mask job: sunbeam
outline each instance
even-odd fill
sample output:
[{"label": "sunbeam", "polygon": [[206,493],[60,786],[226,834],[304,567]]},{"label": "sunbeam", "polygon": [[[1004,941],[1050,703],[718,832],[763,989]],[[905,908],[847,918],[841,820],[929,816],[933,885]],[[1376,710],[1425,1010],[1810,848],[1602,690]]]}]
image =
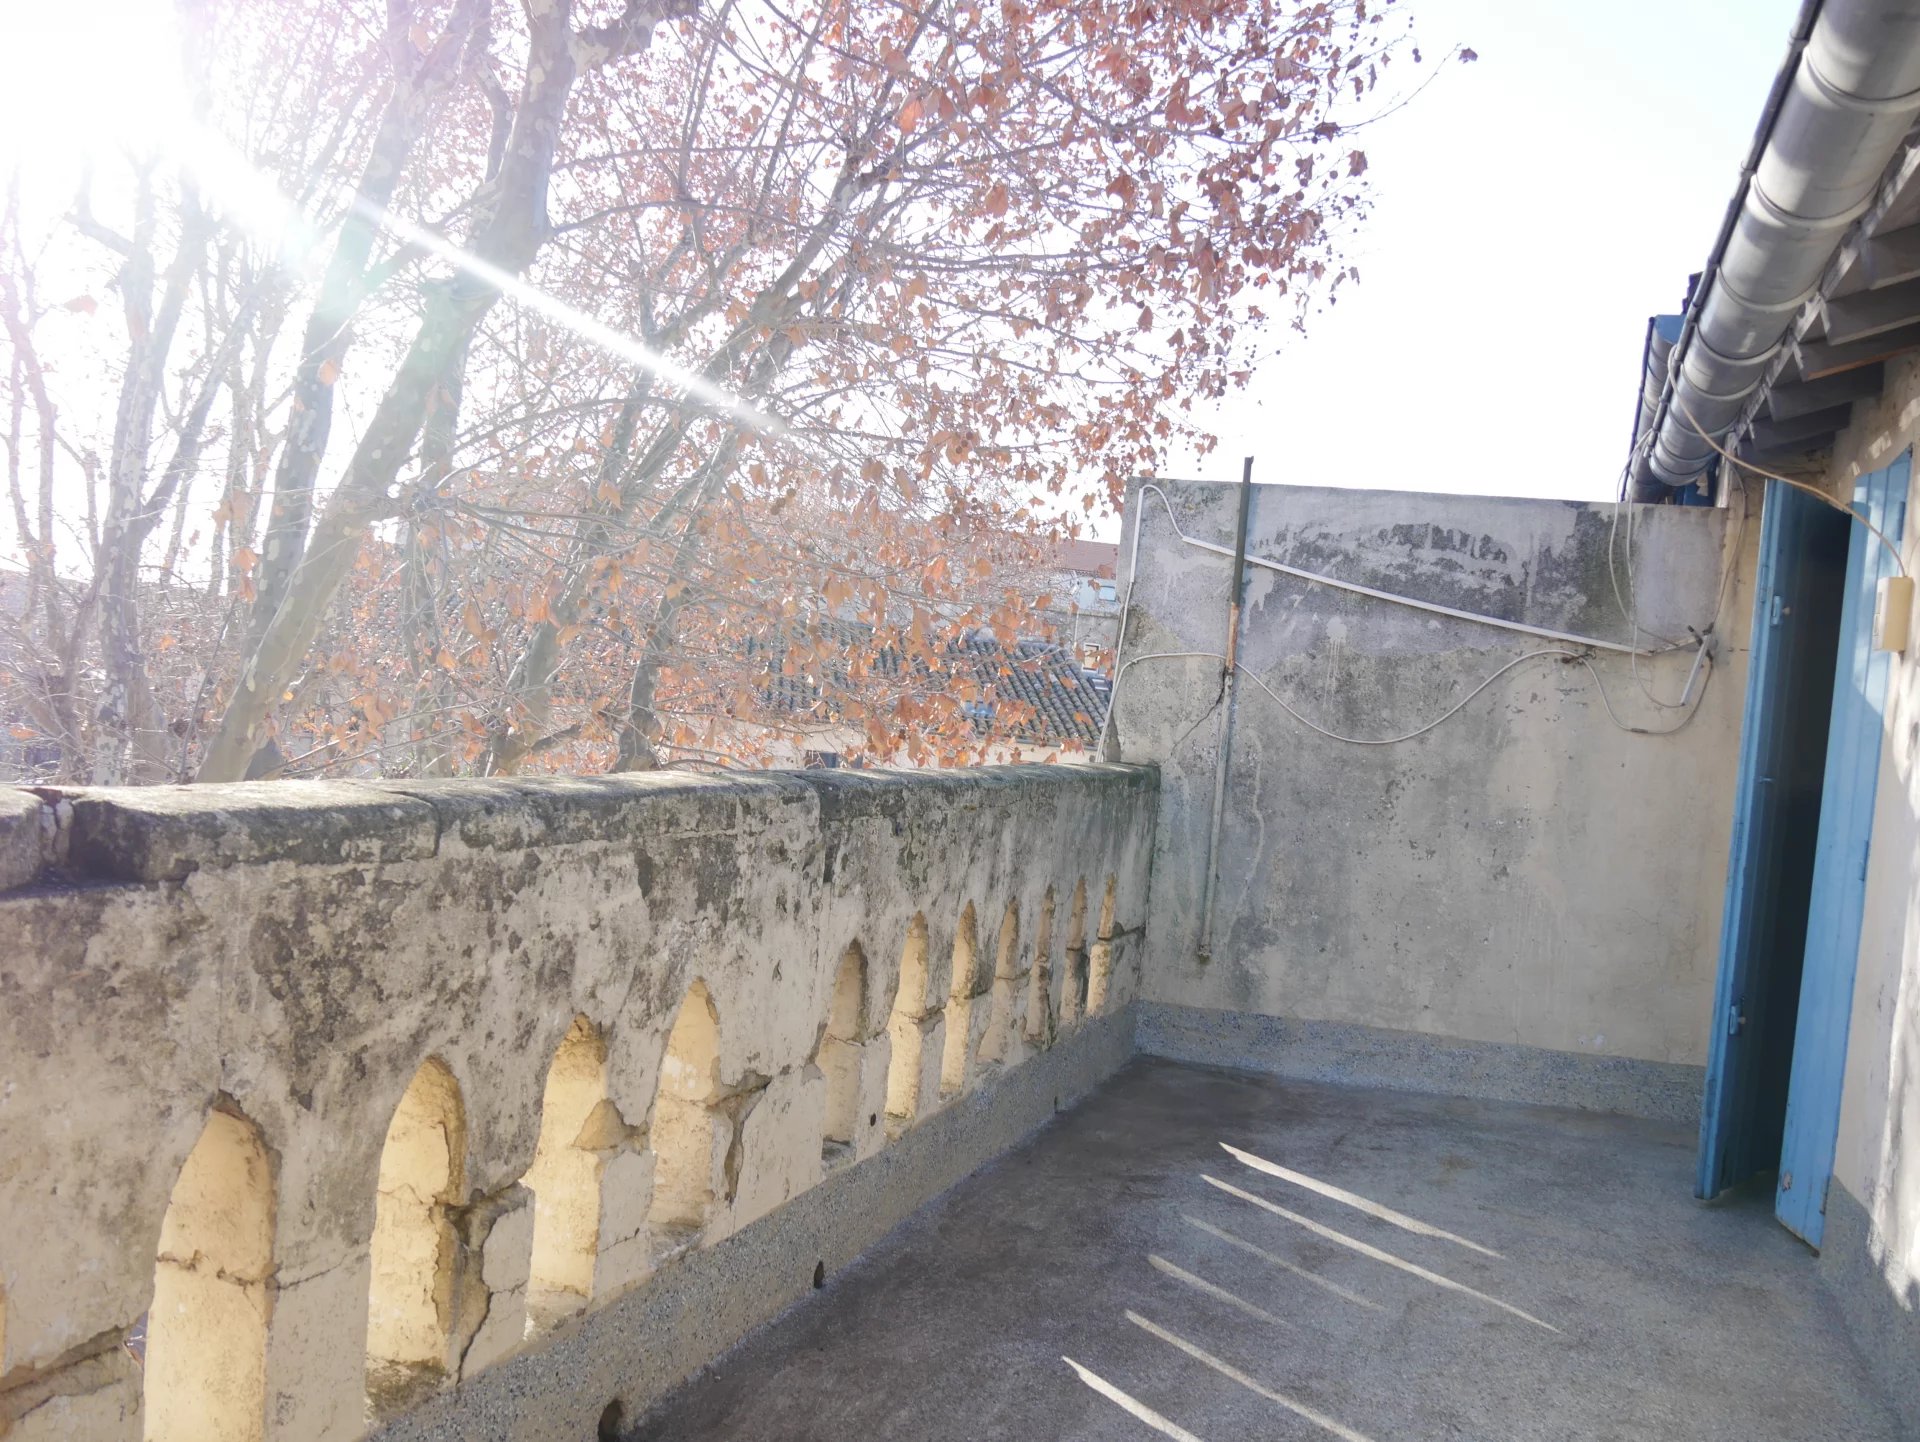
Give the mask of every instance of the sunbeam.
[{"label": "sunbeam", "polygon": [[1344,1442],[1373,1442],[1370,1438],[1305,1404],[1266,1386],[1222,1360],[1132,1311],[1124,1313],[1130,1322],[1233,1381],[1339,1438]]},{"label": "sunbeam", "polygon": [[1490,1258],[1505,1260],[1502,1254],[1449,1231],[1445,1230],[1341,1188],[1287,1168],[1222,1142],[1221,1148],[1244,1165],[1346,1205],[1411,1233],[1447,1241]]},{"label": "sunbeam", "polygon": [[1517,1307],[1333,1229],[1205,1173],[1202,1177],[1209,1185],[1301,1226],[1319,1236],[1370,1258],[1390,1265],[1435,1285],[1469,1296],[1505,1311],[1543,1329],[1559,1334],[1560,1329]]},{"label": "sunbeam", "polygon": [[[718,412],[763,434],[779,438],[788,432],[781,422],[704,376],[523,279],[468,252],[436,232],[356,196],[350,204],[356,212],[402,242],[436,258],[499,291],[504,298],[713,407]],[[315,238],[305,214],[221,136],[202,125],[186,122],[174,127],[169,145],[219,209],[256,236],[281,248],[290,265],[311,252]]]},{"label": "sunbeam", "polygon": [[1248,1315],[1274,1325],[1290,1328],[1295,1325],[1182,1268],[1155,1254],[1148,1254],[1148,1262],[1157,1270],[1208,1296],[1225,1303]]},{"label": "sunbeam", "polygon": [[1261,1259],[1272,1265],[1359,1306],[1376,1310],[1380,1309],[1380,1304],[1363,1297],[1286,1259],[1267,1251],[1248,1241],[1189,1214],[1183,1214],[1183,1219],[1199,1230]]},{"label": "sunbeam", "polygon": [[1069,1357],[1062,1356],[1063,1360],[1073,1369],[1083,1383],[1139,1420],[1177,1442],[1204,1442],[1201,1438],[1142,1403],[1127,1393]]},{"label": "sunbeam", "polygon": [[531,284],[470,254],[432,231],[358,199],[354,205],[390,233],[499,290],[504,297],[710,405],[750,428],[775,437],[786,435],[785,425],[700,374]]}]

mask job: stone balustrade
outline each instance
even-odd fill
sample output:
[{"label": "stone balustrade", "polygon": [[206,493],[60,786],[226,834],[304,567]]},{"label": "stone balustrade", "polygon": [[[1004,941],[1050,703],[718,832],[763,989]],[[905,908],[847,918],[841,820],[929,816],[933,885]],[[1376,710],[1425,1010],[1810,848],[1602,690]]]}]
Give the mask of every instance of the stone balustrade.
[{"label": "stone balustrade", "polygon": [[944,773],[826,772],[403,784],[321,783],[7,793],[0,805],[0,1435],[110,1442],[312,1442],[365,1435],[589,1437],[713,1355],[926,1198],[1125,1058],[1158,791],[1150,767],[1033,766]]}]

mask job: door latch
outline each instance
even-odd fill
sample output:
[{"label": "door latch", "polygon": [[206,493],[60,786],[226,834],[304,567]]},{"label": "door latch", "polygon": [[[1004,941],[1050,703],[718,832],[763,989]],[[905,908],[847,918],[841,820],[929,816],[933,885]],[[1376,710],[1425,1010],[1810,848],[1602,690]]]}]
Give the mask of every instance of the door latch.
[{"label": "door latch", "polygon": [[1726,1032],[1729,1037],[1738,1035],[1743,1028],[1747,1020],[1742,1009],[1744,998],[1735,1000],[1729,1007],[1726,1024]]}]

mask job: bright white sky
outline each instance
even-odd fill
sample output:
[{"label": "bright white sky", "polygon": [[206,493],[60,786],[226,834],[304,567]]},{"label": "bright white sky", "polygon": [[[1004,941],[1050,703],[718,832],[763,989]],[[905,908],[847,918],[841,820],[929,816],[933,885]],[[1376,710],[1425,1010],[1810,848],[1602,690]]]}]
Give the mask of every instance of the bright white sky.
[{"label": "bright white sky", "polygon": [[1794,0],[1409,0],[1429,64],[1457,40],[1478,51],[1478,63],[1452,66],[1408,108],[1361,133],[1377,204],[1355,251],[1363,282],[1261,365],[1248,392],[1222,403],[1215,425],[1221,447],[1203,461],[1177,461],[1172,475],[1238,480],[1242,455],[1253,454],[1257,481],[1612,500],[1628,444],[1647,315],[1679,309],[1688,275],[1705,263],[1799,7]]}]

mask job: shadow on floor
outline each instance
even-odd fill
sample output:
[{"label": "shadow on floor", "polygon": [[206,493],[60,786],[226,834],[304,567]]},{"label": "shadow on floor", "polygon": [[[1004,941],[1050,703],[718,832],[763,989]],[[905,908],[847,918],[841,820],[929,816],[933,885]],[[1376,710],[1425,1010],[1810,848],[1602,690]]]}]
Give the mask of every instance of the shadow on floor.
[{"label": "shadow on floor", "polygon": [[1774,1223],[1763,1198],[1704,1208],[1690,1197],[1691,1129],[1573,1111],[1286,1082],[1142,1058],[1015,1151],[934,1201],[808,1300],[744,1341],[637,1423],[632,1442],[845,1442],[849,1439],[1309,1439],[1374,1442],[1426,1439],[1844,1439],[1899,1442],[1897,1423],[1866,1378],[1804,1248]]}]

